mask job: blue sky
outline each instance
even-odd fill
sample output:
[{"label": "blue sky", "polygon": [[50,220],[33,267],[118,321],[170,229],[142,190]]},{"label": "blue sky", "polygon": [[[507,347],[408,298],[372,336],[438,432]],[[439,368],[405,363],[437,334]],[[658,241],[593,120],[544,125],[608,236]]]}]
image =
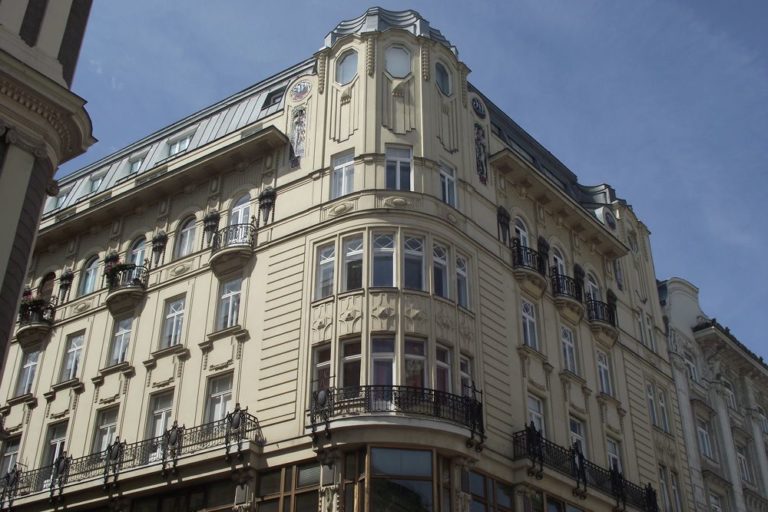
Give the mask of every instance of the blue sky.
[{"label": "blue sky", "polygon": [[[763,306],[768,304],[768,265],[761,260],[768,252],[768,220],[760,204],[768,188],[768,1],[756,0],[729,2],[706,0],[599,0],[419,1],[381,1],[380,6],[392,9],[415,8],[459,48],[460,58],[471,68],[470,80],[578,175],[582,184],[610,183],[650,228],[658,277],[680,276],[700,287],[702,307],[758,353],[768,359],[768,339],[762,329]],[[99,142],[83,156],[63,166],[59,175],[78,169],[150,133],[312,55],[322,44],[325,34],[341,20],[359,16],[369,4],[347,1],[260,2],[243,0],[211,1],[135,1],[127,2],[94,2],[73,87],[86,101]]]}]

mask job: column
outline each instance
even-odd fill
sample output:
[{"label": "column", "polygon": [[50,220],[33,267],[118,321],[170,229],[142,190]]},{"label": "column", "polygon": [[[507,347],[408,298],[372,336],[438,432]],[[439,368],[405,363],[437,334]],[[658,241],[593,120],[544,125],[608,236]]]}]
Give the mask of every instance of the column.
[{"label": "column", "polygon": [[764,493],[768,493],[768,458],[766,455],[766,446],[757,410],[758,405],[755,399],[752,383],[750,379],[744,378],[744,389],[746,390],[747,408],[747,419],[750,424],[753,437],[755,457],[759,474],[757,478]]},{"label": "column", "polygon": [[729,416],[729,410],[724,397],[724,386],[721,380],[712,383],[711,388],[715,391],[712,393],[713,399],[713,404],[715,409],[720,432],[722,436],[721,443],[719,443],[719,453],[721,458],[721,462],[725,465],[727,476],[731,483],[731,488],[734,502],[735,512],[747,512],[741,481],[741,476],[737,465],[735,446]]}]

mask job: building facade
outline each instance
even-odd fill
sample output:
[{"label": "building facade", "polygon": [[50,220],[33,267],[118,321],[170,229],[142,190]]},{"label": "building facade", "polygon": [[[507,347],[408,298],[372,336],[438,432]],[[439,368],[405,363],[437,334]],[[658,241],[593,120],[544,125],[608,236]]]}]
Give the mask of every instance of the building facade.
[{"label": "building facade", "polygon": [[54,195],[58,192],[53,177],[59,165],[83,153],[94,141],[91,134],[91,122],[84,108],[85,101],[69,91],[91,5],[91,0],[35,1],[13,0],[0,3],[0,202],[3,206],[3,219],[0,228],[0,237],[7,242],[0,246],[0,360],[4,360],[6,345],[13,331],[14,320],[33,248],[38,225],[47,193]]},{"label": "building facade", "polygon": [[698,288],[683,279],[673,278],[659,283],[659,294],[668,324],[668,337],[674,377],[681,408],[681,417],[690,454],[689,465],[697,510],[747,512],[768,510],[768,459],[766,449],[768,396],[765,391],[768,380],[768,367],[726,328],[704,314],[699,305]]},{"label": "building facade", "polygon": [[[48,201],[27,283],[30,288],[49,287],[58,298],[54,314],[19,322],[0,389],[8,440],[3,451],[3,502],[17,510],[48,510],[65,503],[68,510],[257,510],[271,511],[488,510],[541,512],[695,510],[671,366],[668,360],[647,229],[609,186],[580,186],[575,175],[467,81],[469,70],[449,41],[416,12],[373,9],[334,28],[315,56],[166,128],[62,180],[60,197]],[[48,304],[28,300],[23,307],[36,312]]]}]

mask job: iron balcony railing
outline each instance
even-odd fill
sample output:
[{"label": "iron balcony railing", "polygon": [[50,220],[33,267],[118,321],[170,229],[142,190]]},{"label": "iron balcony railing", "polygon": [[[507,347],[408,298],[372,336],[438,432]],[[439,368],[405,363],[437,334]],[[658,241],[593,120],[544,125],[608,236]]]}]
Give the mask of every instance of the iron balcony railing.
[{"label": "iron balcony railing", "polygon": [[108,289],[112,291],[125,288],[147,288],[149,271],[146,265],[126,264],[117,264],[107,268],[105,272],[105,278],[107,282]]},{"label": "iron balcony railing", "polygon": [[598,321],[606,323],[616,327],[616,311],[615,306],[601,301],[588,299],[587,302],[588,317],[590,321]]},{"label": "iron balcony railing", "polygon": [[546,276],[546,261],[539,252],[521,244],[519,239],[515,238],[512,242],[513,268],[526,268],[537,272],[543,276]]},{"label": "iron balcony railing", "polygon": [[120,474],[128,470],[155,465],[160,466],[163,475],[169,470],[174,471],[179,458],[187,455],[221,446],[225,447],[225,459],[229,460],[231,452],[230,447],[237,446],[237,457],[243,457],[242,446],[247,440],[263,447],[264,440],[259,423],[256,417],[237,407],[223,419],[196,426],[188,429],[175,423],[164,435],[133,443],[126,443],[118,438],[103,451],[77,458],[68,457],[65,451],[53,464],[25,472],[15,467],[0,480],[0,509],[10,508],[15,498],[39,492],[50,492],[51,499],[62,494],[65,486],[92,479],[103,479],[103,486],[115,484]]},{"label": "iron balcony railing", "polygon": [[217,231],[213,237],[211,244],[213,254],[220,250],[232,247],[249,247],[253,249],[256,237],[256,228],[253,223],[244,223],[242,224],[233,224],[225,227]]},{"label": "iron balcony railing", "polygon": [[397,413],[430,417],[456,424],[470,430],[469,444],[481,449],[485,434],[483,420],[482,402],[475,397],[482,394],[473,387],[468,392],[473,396],[461,396],[437,390],[417,387],[384,385],[367,385],[363,386],[325,389],[314,392],[310,413],[310,422],[314,439],[319,426],[325,425],[326,436],[330,437],[330,420],[336,417],[351,416],[380,413]]},{"label": "iron balcony railing", "polygon": [[56,309],[56,298],[24,298],[19,306],[18,321],[21,326],[38,323],[52,324],[54,322]]},{"label": "iron balcony railing", "polygon": [[559,274],[556,267],[552,267],[551,271],[553,292],[557,296],[564,296],[582,303],[583,297],[581,284],[575,279],[569,276],[563,274]]},{"label": "iron balcony railing", "polygon": [[529,475],[541,478],[545,466],[575,479],[574,495],[586,497],[588,487],[595,488],[615,498],[617,509],[624,509],[629,505],[645,512],[659,512],[656,493],[650,483],[644,488],[627,480],[617,468],[606,469],[586,459],[577,445],[570,449],[556,444],[546,439],[532,425],[513,434],[513,460],[528,459],[532,462],[528,471]]}]

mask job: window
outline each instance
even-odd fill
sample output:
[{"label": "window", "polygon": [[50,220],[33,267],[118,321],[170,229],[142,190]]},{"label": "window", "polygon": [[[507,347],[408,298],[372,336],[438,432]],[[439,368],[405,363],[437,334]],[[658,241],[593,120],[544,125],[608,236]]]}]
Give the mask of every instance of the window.
[{"label": "window", "polygon": [[81,273],[79,295],[85,295],[93,292],[95,289],[98,270],[99,260],[97,256],[94,256],[87,260]]},{"label": "window", "polygon": [[394,366],[395,362],[394,355],[394,338],[372,338],[372,372],[373,376],[372,385],[392,386],[394,382]]},{"label": "window", "polygon": [[144,157],[137,157],[132,159],[130,159],[128,164],[129,168],[129,174],[133,174],[138,172],[144,162]]},{"label": "window", "polygon": [[608,355],[604,352],[598,350],[597,355],[597,361],[600,393],[601,392],[608,395],[613,395],[610,366]]},{"label": "window", "polygon": [[722,505],[722,500],[720,496],[715,494],[710,494],[709,496],[710,508],[711,512],[724,512],[724,509]]},{"label": "window", "polygon": [[221,293],[218,308],[217,328],[220,330],[232,327],[238,324],[238,319],[242,280],[241,278],[236,278],[222,284]]},{"label": "window", "polygon": [[393,234],[374,234],[372,243],[373,247],[373,265],[372,286],[377,287],[390,287],[394,286],[394,249],[395,247]]},{"label": "window", "polygon": [[404,287],[409,289],[420,290],[425,290],[424,267],[424,239],[420,237],[408,236],[404,236],[403,249]]},{"label": "window", "polygon": [[441,197],[442,201],[451,206],[456,207],[456,187],[455,170],[444,165],[440,165],[439,170],[440,175]]},{"label": "window", "polygon": [[736,410],[738,409],[738,405],[734,391],[733,386],[729,381],[723,380],[723,386],[726,402],[729,408]]},{"label": "window", "polygon": [[[383,448],[371,448],[370,502],[368,507],[373,511],[396,510],[431,511],[436,509],[433,503],[433,457],[431,451],[411,450]],[[398,498],[393,498],[394,491],[398,494]],[[400,506],[396,506],[396,501],[402,502]]]},{"label": "window", "polygon": [[457,304],[462,307],[469,308],[468,274],[468,266],[467,259],[460,255],[456,257],[456,284]]},{"label": "window", "polygon": [[658,426],[658,419],[656,405],[655,390],[653,384],[647,384],[646,388],[648,411],[649,409],[649,415],[652,425]]},{"label": "window", "polygon": [[667,407],[665,393],[662,391],[658,391],[658,403],[660,426],[665,432],[670,432],[670,425],[668,411]]},{"label": "window", "polygon": [[623,271],[620,260],[618,258],[613,260],[613,267],[617,286],[619,290],[624,290],[624,278]]},{"label": "window", "polygon": [[192,135],[188,135],[174,141],[169,141],[169,156],[173,156],[184,151],[188,148],[191,141]]},{"label": "window", "polygon": [[515,237],[519,242],[522,247],[529,247],[529,241],[528,232],[527,228],[524,223],[520,218],[516,218],[514,224],[514,233]]},{"label": "window", "polygon": [[146,248],[146,242],[144,238],[140,238],[135,241],[132,245],[130,249],[129,256],[129,263],[139,266],[143,265],[145,260]]},{"label": "window", "polygon": [[433,278],[434,294],[441,297],[448,298],[449,294],[448,275],[448,251],[446,247],[436,244],[433,247]]},{"label": "window", "polygon": [[147,438],[153,438],[162,436],[170,426],[171,422],[173,399],[173,391],[169,391],[152,396],[150,403],[150,413],[148,418],[147,433]]},{"label": "window", "polygon": [[49,426],[47,435],[47,439],[44,450],[41,466],[48,466],[53,464],[59,456],[65,449],[66,436],[68,423],[65,421]]},{"label": "window", "polygon": [[427,382],[426,367],[426,343],[421,340],[405,339],[405,386],[420,388],[426,387]]},{"label": "window", "polygon": [[71,188],[68,188],[68,189],[60,191],[60,193],[56,196],[55,203],[55,208],[59,208],[63,207],[66,202],[71,191]]},{"label": "window", "polygon": [[452,389],[451,364],[452,364],[451,349],[438,345],[436,348],[436,358],[435,356],[436,366],[435,374],[436,376],[435,389],[442,392],[451,393]]},{"label": "window", "polygon": [[747,453],[746,447],[742,445],[736,445],[736,455],[739,469],[741,477],[741,479],[747,482],[752,482],[752,475]]},{"label": "window", "polygon": [[588,300],[594,300],[598,301],[601,300],[601,291],[597,279],[591,272],[587,274],[587,292]]},{"label": "window", "polygon": [[523,299],[521,306],[521,316],[523,339],[523,344],[537,350],[539,350],[536,325],[536,313],[534,305],[530,302]]},{"label": "window", "polygon": [[17,383],[16,390],[16,396],[19,396],[27,394],[31,392],[34,379],[39,358],[39,351],[32,351],[30,352],[25,352],[23,356],[22,366]]},{"label": "window", "polygon": [[351,390],[356,394],[360,384],[361,368],[361,343],[359,339],[342,342],[341,380],[341,387]]},{"label": "window", "polygon": [[697,426],[697,434],[699,445],[700,450],[702,455],[714,460],[714,452],[709,432],[709,425],[705,422],[699,420]]},{"label": "window", "polygon": [[650,315],[646,315],[646,321],[647,337],[649,348],[655,352],[657,351],[656,342],[654,334],[654,326],[652,318]]},{"label": "window", "polygon": [[18,458],[18,454],[20,443],[20,438],[17,437],[6,440],[2,457],[0,460],[0,475],[4,476],[12,470],[16,464]]},{"label": "window", "polygon": [[582,454],[586,457],[587,456],[586,433],[584,423],[571,417],[569,421],[570,442],[572,447],[577,446],[581,449]]},{"label": "window", "polygon": [[553,247],[552,255],[553,259],[553,263],[554,269],[557,275],[566,275],[566,265],[565,260],[562,254],[559,249]]},{"label": "window", "polygon": [[328,344],[313,348],[313,363],[312,386],[312,391],[315,392],[323,390],[327,390],[330,386],[331,366],[331,348]]},{"label": "window", "polygon": [[435,80],[438,87],[443,94],[447,95],[451,95],[451,78],[449,72],[443,64],[437,61],[435,71]]},{"label": "window", "polygon": [[537,397],[528,394],[528,422],[533,423],[534,427],[544,435],[545,431],[545,422],[543,401]]},{"label": "window", "polygon": [[609,438],[606,440],[607,446],[607,450],[608,468],[614,468],[619,471],[622,471],[621,456],[620,446],[619,442],[613,439]]},{"label": "window", "polygon": [[569,371],[575,374],[578,374],[576,359],[576,349],[573,331],[569,327],[561,326],[561,338],[564,368]]},{"label": "window", "polygon": [[333,295],[335,258],[335,246],[334,243],[322,246],[317,249],[317,257],[315,299],[321,299]]},{"label": "window", "polygon": [[196,219],[192,217],[185,220],[180,226],[177,233],[176,250],[176,258],[181,258],[192,253],[194,249],[194,245],[196,230]]},{"label": "window", "polygon": [[283,97],[285,91],[285,87],[282,87],[275,90],[269,92],[265,99],[261,109],[263,111],[269,108],[279,104]]},{"label": "window", "polygon": [[675,471],[671,471],[671,486],[673,503],[675,512],[683,512],[682,502],[682,498],[680,490],[679,479],[677,474]]},{"label": "window", "polygon": [[343,86],[350,83],[357,74],[357,63],[358,57],[356,52],[350,51],[342,56],[337,62],[336,71],[336,82]]},{"label": "window", "polygon": [[55,279],[56,281],[56,276],[54,272],[49,272],[44,276],[39,285],[38,289],[38,293],[39,297],[46,301],[50,300],[53,294]]},{"label": "window", "polygon": [[332,165],[333,167],[331,178],[331,199],[335,199],[344,195],[349,194],[354,191],[354,168],[353,155],[351,153],[334,158]]},{"label": "window", "polygon": [[459,363],[459,370],[462,390],[461,391],[463,396],[472,396],[473,392],[473,383],[472,362],[467,356],[461,356]]},{"label": "window", "polygon": [[132,327],[133,317],[125,317],[115,321],[109,362],[109,366],[115,365],[125,361],[130,341]]},{"label": "window", "polygon": [[104,173],[99,175],[91,176],[89,183],[89,193],[93,193],[97,192],[104,179]]},{"label": "window", "polygon": [[226,375],[213,378],[209,380],[208,387],[207,410],[206,417],[208,422],[218,421],[225,418],[231,400],[232,378],[232,373]]},{"label": "window", "polygon": [[757,409],[758,416],[758,420],[761,430],[764,434],[768,434],[768,415],[767,417],[765,411],[762,407],[758,406]]},{"label": "window", "polygon": [[688,375],[689,379],[695,382],[699,382],[698,369],[693,355],[688,352],[684,352],[684,360]]},{"label": "window", "polygon": [[240,224],[248,224],[250,221],[250,198],[247,194],[240,197],[234,204],[231,209],[229,221],[229,225],[232,226]]},{"label": "window", "polygon": [[343,244],[344,263],[342,270],[342,283],[343,291],[356,290],[362,287],[363,245],[363,236],[356,236],[344,239]]},{"label": "window", "polygon": [[59,381],[62,382],[74,379],[77,377],[77,372],[79,368],[82,349],[84,338],[84,334],[81,332],[67,337],[66,349],[62,365]]},{"label": "window", "polygon": [[668,512],[672,510],[669,492],[669,487],[666,467],[660,464],[659,469],[659,482],[660,486],[659,493],[661,495],[662,509],[664,512]]},{"label": "window", "polygon": [[163,331],[163,335],[160,348],[170,347],[181,343],[182,330],[184,317],[185,301],[184,296],[166,301],[165,308],[165,315]]},{"label": "window", "polygon": [[394,78],[405,78],[411,71],[411,62],[409,52],[404,48],[397,46],[391,46],[385,50],[385,67],[387,72]]},{"label": "window", "polygon": [[97,417],[92,453],[103,453],[113,441],[116,435],[117,428],[118,408],[114,407],[99,411]]},{"label": "window", "polygon": [[393,190],[404,190],[408,191],[412,190],[411,179],[411,148],[392,146],[386,146],[386,188]]}]

